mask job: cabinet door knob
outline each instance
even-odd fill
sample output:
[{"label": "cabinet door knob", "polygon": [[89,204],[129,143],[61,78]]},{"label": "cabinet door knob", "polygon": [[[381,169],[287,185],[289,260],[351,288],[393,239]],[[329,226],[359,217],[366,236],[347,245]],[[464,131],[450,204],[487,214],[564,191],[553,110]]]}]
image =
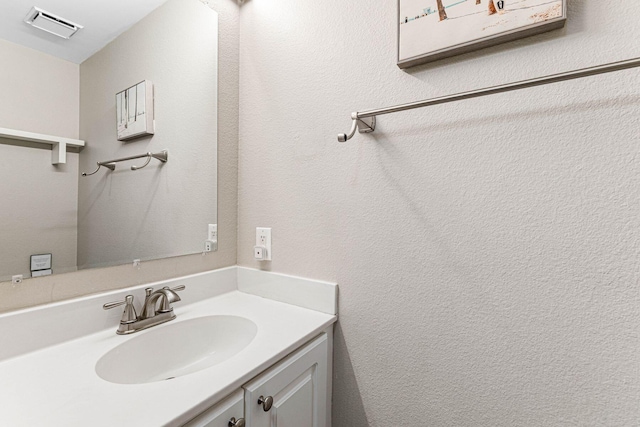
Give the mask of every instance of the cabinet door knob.
[{"label": "cabinet door knob", "polygon": [[244,418],[239,418],[237,421],[236,418],[231,418],[228,425],[230,427],[245,427],[245,422]]},{"label": "cabinet door knob", "polygon": [[268,412],[271,408],[273,404],[273,397],[269,396],[265,398],[264,396],[260,396],[258,400],[258,404],[262,405],[265,412]]}]

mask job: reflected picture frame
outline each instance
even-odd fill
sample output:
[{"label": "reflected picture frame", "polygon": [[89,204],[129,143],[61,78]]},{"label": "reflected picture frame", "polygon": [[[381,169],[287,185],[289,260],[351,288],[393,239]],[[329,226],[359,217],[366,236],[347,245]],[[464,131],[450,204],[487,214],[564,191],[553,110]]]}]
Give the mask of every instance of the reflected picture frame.
[{"label": "reflected picture frame", "polygon": [[398,0],[398,10],[397,65],[402,69],[454,56],[541,33],[563,28],[567,19],[567,11],[566,0]]}]

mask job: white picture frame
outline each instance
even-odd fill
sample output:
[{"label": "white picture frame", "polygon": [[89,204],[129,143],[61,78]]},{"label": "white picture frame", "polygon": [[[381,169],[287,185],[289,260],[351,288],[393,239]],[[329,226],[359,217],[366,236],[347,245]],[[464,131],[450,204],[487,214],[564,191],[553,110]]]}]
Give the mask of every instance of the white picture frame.
[{"label": "white picture frame", "polygon": [[453,56],[564,27],[567,18],[566,0],[398,0],[398,57],[397,64],[401,69]]}]

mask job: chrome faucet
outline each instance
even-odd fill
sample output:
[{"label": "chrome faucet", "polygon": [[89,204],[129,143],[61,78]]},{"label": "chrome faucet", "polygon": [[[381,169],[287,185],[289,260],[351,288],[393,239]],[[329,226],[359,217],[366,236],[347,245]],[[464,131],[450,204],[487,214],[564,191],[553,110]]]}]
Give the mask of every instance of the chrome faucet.
[{"label": "chrome faucet", "polygon": [[126,305],[118,328],[116,333],[122,335],[130,334],[159,324],[167,322],[176,318],[171,304],[182,300],[176,292],[184,290],[186,286],[182,285],[171,289],[167,287],[154,291],[153,288],[145,288],[146,295],[141,314],[138,317],[133,303],[134,299],[133,295],[127,295],[124,301],[108,303],[102,306],[106,310],[122,305]]}]

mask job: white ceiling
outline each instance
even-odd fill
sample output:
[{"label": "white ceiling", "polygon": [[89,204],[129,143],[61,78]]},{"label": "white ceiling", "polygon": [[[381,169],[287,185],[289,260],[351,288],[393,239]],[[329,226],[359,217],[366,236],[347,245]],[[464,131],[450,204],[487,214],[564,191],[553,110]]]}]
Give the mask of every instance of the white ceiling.
[{"label": "white ceiling", "polygon": [[[84,61],[166,1],[167,0],[0,0],[0,38],[18,44],[35,49],[78,64]],[[24,23],[24,19],[34,5],[46,11],[85,27],[67,40],[50,34]]]}]

